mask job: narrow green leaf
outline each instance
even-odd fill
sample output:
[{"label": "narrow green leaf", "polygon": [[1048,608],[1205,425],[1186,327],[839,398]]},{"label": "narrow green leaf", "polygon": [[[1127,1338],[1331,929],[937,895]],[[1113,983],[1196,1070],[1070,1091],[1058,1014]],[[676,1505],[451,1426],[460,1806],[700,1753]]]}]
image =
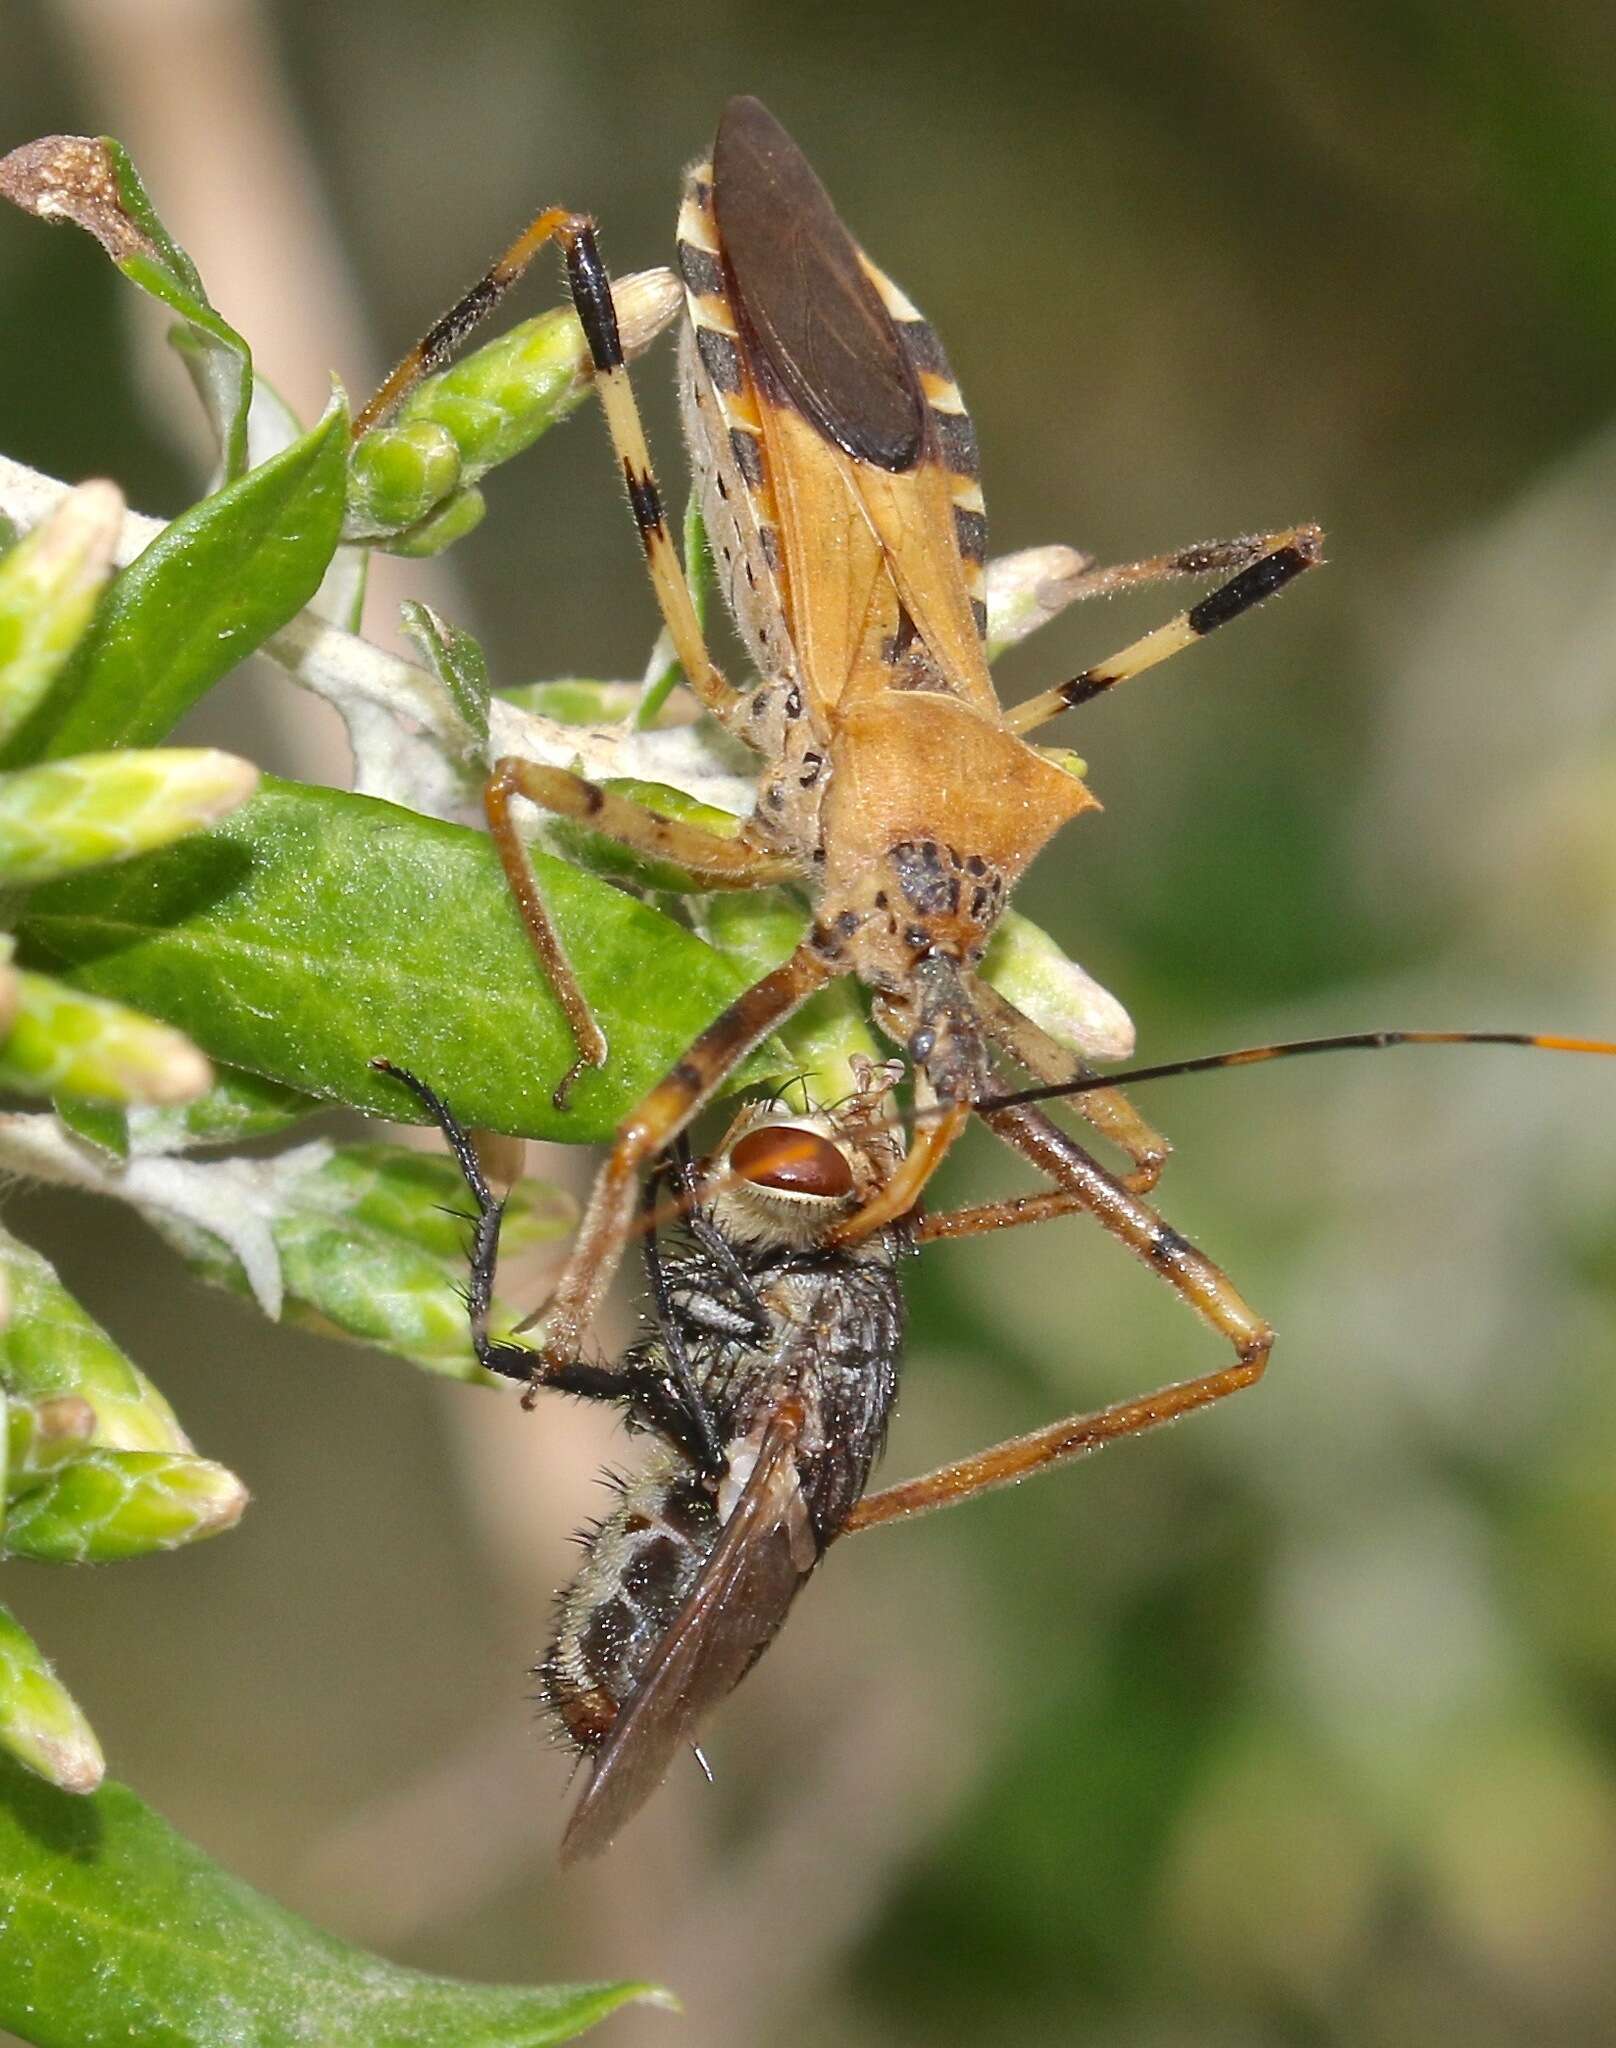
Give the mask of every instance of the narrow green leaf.
[{"label": "narrow green leaf", "polygon": [[16,974],[17,1006],[9,1032],[0,1043],[0,1088],[30,1094],[75,1096],[92,1102],[169,1104],[188,1101],[207,1091],[212,1077],[206,1060],[183,1034],[123,1004],[76,990],[51,977],[23,971]]},{"label": "narrow green leaf", "polygon": [[[331,1214],[343,1216],[412,1245],[458,1268],[465,1254],[470,1198],[458,1166],[446,1157],[397,1144],[360,1143],[338,1147],[320,1178],[321,1199]],[[577,1224],[577,1205],[570,1193],[537,1179],[522,1178],[508,1192],[501,1228],[501,1248],[513,1254],[566,1236]]]},{"label": "narrow green leaf", "polygon": [[482,647],[473,635],[443,619],[425,603],[409,600],[401,607],[403,628],[439,680],[444,684],[469,732],[479,741],[488,740],[490,688],[487,664]]},{"label": "narrow green leaf", "polygon": [[502,690],[499,695],[505,701],[559,723],[585,726],[618,725],[633,715],[641,700],[642,686],[638,683],[569,679],[529,683]]},{"label": "narrow green leaf", "polygon": [[25,1630],[0,1607],[0,1745],[29,1770],[63,1793],[82,1795],[93,1792],[103,1779],[104,1765],[101,1751],[87,1720]]},{"label": "narrow green leaf", "polygon": [[53,514],[0,560],[0,742],[4,742],[34,713],[84,633],[111,572],[124,509],[122,496],[111,483],[91,482],[68,494]]},{"label": "narrow green leaf", "polygon": [[87,866],[128,858],[218,821],[252,794],[260,775],[254,764],[215,749],[165,748],[78,755],[0,776],[0,886],[28,887]]},{"label": "narrow green leaf", "polygon": [[66,1290],[46,1258],[0,1230],[0,1271],[11,1298],[11,1318],[0,1334],[0,1378],[8,1392],[34,1401],[63,1396],[82,1396],[96,1413],[95,1440],[106,1446],[133,1450],[188,1451],[192,1448],[167,1401]]},{"label": "narrow green leaf", "polygon": [[1051,936],[1013,909],[1005,913],[990,940],[982,970],[983,978],[1063,1046],[1093,1060],[1128,1059],[1136,1044],[1133,1024],[1122,1004],[1066,955]]},{"label": "narrow green leaf", "polygon": [[[156,854],[52,885],[31,898],[23,930],[32,956],[60,968],[73,985],[129,1001],[183,1029],[220,1061],[402,1121],[422,1119],[406,1092],[369,1066],[378,1055],[397,1061],[447,1093],[468,1125],[582,1143],[602,1140],[748,981],[687,931],[609,886],[543,855],[535,862],[544,893],[612,1051],[605,1069],[582,1076],[564,1113],[550,1099],[574,1055],[564,1019],[540,972],[487,836],[364,797],[268,780],[257,797],[217,828]],[[779,1065],[756,1058],[740,1078],[755,1080]]]},{"label": "narrow green leaf", "polygon": [[88,1801],[71,1801],[11,1766],[0,1768],[0,1891],[8,1937],[0,1946],[0,2022],[44,2048],[333,2048],[538,2048],[571,2038],[633,1999],[667,2000],[646,1984],[534,1987],[476,1985],[402,1969],[326,1936],[218,1867],[122,1786],[106,1785]]},{"label": "narrow green leaf", "polygon": [[[317,1212],[297,1211],[276,1220],[272,1232],[283,1284],[282,1320],[332,1336],[377,1346],[439,1376],[470,1382],[485,1381],[472,1349],[465,1305],[466,1264],[452,1265],[376,1228]],[[252,1292],[246,1272],[221,1241],[195,1226],[157,1218],[157,1226],[204,1281],[246,1297]]]},{"label": "narrow green leaf", "polygon": [[126,1107],[121,1104],[111,1104],[59,1092],[52,1096],[52,1106],[60,1122],[78,1138],[114,1159],[125,1160],[129,1155],[129,1137]]},{"label": "narrow green leaf", "polygon": [[341,408],[335,408],[301,441],[176,519],[115,581],[89,631],[39,710],[0,752],[0,765],[15,765],[106,748],[151,745],[163,740],[183,713],[312,598],[334,553],[340,524],[347,432]]},{"label": "narrow green leaf", "polygon": [[233,1528],[247,1504],[246,1489],[233,1473],[212,1461],[179,1453],[92,1449],[55,1470],[10,1505],[3,1536],[6,1554],[49,1563],[105,1563],[179,1547]]},{"label": "narrow green leaf", "polygon": [[250,353],[245,342],[212,308],[193,263],[163,227],[123,147],[113,139],[58,135],[27,144],[0,161],[0,196],[47,220],[68,219],[95,236],[117,267],[138,286],[183,317],[193,341],[186,358],[194,369],[223,451],[225,475],[238,477],[245,468],[247,419],[252,387]]}]

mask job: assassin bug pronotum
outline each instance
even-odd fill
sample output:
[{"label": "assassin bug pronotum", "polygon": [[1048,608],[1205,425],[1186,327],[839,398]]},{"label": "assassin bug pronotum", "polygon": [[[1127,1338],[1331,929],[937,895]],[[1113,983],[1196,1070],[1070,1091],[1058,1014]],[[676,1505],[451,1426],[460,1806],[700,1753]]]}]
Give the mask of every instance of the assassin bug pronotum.
[{"label": "assassin bug pronotum", "polygon": [[[975,1106],[990,1097],[995,1053],[1053,1084],[1079,1077],[1083,1065],[977,977],[985,945],[1018,877],[1058,826],[1095,803],[1082,781],[1025,737],[1057,712],[1097,696],[1262,602],[1322,557],[1313,526],[1211,544],[1088,574],[1085,594],[1233,571],[1210,596],[1107,661],[1007,712],[998,702],[982,653],[985,528],[973,431],[934,331],[852,240],[801,152],[758,101],[741,97],[724,109],[712,160],[688,174],[677,235],[686,306],[679,359],[689,445],[727,596],[761,680],[744,692],[727,683],[708,654],[667,525],[618,340],[611,291],[588,218],[548,209],[392,373],[358,422],[374,425],[501,294],[547,241],[559,242],[660,607],[687,681],[711,717],[763,758],[756,808],[735,839],[664,819],[565,770],[505,757],[487,782],[486,812],[525,922],[570,1020],[582,1068],[608,1051],[551,927],[511,814],[518,796],[687,870],[706,888],[801,884],[814,898],[814,922],[795,952],[720,1015],[627,1119],[597,1180],[576,1246],[543,1317],[535,1385],[566,1371],[620,1256],[641,1173],[721,1088],[743,1057],[827,981],[852,974],[872,990],[877,1023],[913,1063],[919,1109],[915,1142],[879,1197],[837,1225],[837,1242],[852,1245],[908,1211]],[[1113,1177],[1032,1103],[983,1113],[991,1128],[1056,1184],[1052,1204],[1089,1211],[1155,1267],[1236,1350],[1230,1387],[1262,1372],[1272,1335],[1216,1268],[1143,1203],[1167,1150],[1120,1096],[1104,1088],[1082,1099],[1086,1115],[1133,1158],[1127,1178]]]},{"label": "assassin bug pronotum", "polygon": [[[558,1597],[555,1641],[537,1669],[543,1696],[566,1738],[591,1765],[562,1844],[564,1859],[602,1850],[659,1785],[675,1754],[769,1645],[826,1549],[839,1536],[949,1505],[1167,1423],[1234,1390],[1217,1374],[1059,1421],[868,1496],[864,1489],[882,1450],[898,1387],[905,1316],[898,1263],[917,1244],[1040,1221],[1059,1200],[1042,1196],[893,1221],[851,1243],[838,1243],[838,1222],[889,1187],[904,1155],[897,1123],[883,1112],[902,1069],[866,1064],[853,1099],[819,1112],[792,1113],[776,1102],[743,1107],[709,1161],[668,1172],[685,1237],[671,1254],[658,1244],[660,1171],[648,1180],[642,1238],[653,1317],[646,1335],[613,1365],[575,1361],[546,1377],[558,1389],[623,1405],[633,1427],[659,1440],[641,1465],[618,1481],[616,1502],[581,1538],[584,1563]],[[492,1193],[469,1138],[434,1089],[388,1062],[376,1062],[417,1094],[456,1153],[476,1205],[467,1305],[474,1347],[485,1368],[530,1383],[533,1351],[488,1335],[502,1204]],[[1132,1082],[1316,1053],[1415,1044],[1506,1044],[1611,1055],[1616,1045],[1522,1034],[1374,1032],[1266,1046],[1133,1070]],[[1080,1081],[997,1099],[996,1111],[1093,1089]]]}]

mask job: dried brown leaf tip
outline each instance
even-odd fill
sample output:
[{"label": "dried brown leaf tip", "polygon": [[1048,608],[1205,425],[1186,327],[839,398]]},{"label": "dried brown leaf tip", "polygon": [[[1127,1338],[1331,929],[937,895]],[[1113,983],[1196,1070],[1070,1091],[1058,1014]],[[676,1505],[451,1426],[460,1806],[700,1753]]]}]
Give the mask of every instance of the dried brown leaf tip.
[{"label": "dried brown leaf tip", "polygon": [[115,263],[136,256],[158,257],[159,253],[129,215],[123,204],[112,150],[104,140],[91,137],[55,135],[23,145],[0,160],[0,195],[41,219],[67,219],[94,235]]}]

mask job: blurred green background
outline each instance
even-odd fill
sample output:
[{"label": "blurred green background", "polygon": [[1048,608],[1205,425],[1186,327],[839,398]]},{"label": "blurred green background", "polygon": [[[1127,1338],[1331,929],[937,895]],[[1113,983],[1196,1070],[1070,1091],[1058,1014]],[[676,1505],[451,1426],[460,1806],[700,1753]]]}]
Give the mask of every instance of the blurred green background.
[{"label": "blurred green background", "polygon": [[[754,2044],[1597,2044],[1616,2036],[1616,1070],[1511,1052],[1428,1052],[1182,1080],[1147,1097],[1178,1146],[1161,1198],[1281,1329],[1275,1370],[1255,1395],[1026,1489],[842,1550],[713,1734],[717,1790],[682,1772],[611,1858],[561,1882],[552,1866],[567,1768],[534,1728],[524,1680],[609,1437],[581,1411],[432,1386],[382,1358],[269,1328],[199,1289],[124,1217],[16,1193],[10,1207],[257,1500],[240,1531],[200,1552],[77,1577],[13,1567],[16,1604],[95,1719],[115,1771],[233,1868],[329,1927],[421,1965],[498,1978],[650,1973],[679,1988],[690,2016],[625,2015],[608,2039]],[[9,0],[0,135],[112,130],[271,378],[311,412],[333,367],[359,392],[542,202],[592,208],[619,269],[667,259],[679,177],[732,91],[757,91],[799,136],[852,226],[940,327],[978,423],[996,548],[1067,539],[1110,559],[1305,518],[1325,523],[1332,565],[1273,608],[1063,726],[1105,804],[1044,857],[1021,901],[1131,1006],[1146,1058],[1384,1024],[1616,1032],[1616,22],[1603,4],[1165,5],[666,7]],[[924,1259],[892,1473],[1219,1362],[1219,1347],[1099,1232],[1073,1224]],[[0,447],[59,475],[113,474],[143,511],[177,511],[199,487],[205,455],[160,323],[81,237],[0,216]],[[486,638],[497,679],[639,673],[655,620],[598,422],[588,416],[492,481],[490,522],[440,570],[405,567],[372,604],[427,592]],[[343,780],[341,750],[284,683],[224,690],[207,729],[314,779]],[[1009,695],[1075,671],[1170,610],[1161,597],[1069,614],[1004,664]],[[671,496],[681,467],[665,349],[638,379]],[[984,1141],[956,1173],[959,1192],[1010,1186],[1015,1168]]]}]

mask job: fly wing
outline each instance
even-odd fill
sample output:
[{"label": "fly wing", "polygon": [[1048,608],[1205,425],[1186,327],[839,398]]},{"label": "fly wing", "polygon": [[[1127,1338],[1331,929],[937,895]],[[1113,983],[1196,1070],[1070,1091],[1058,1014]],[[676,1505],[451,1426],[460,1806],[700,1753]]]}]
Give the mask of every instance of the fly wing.
[{"label": "fly wing", "polygon": [[561,1860],[567,1863],[602,1852],[662,1782],[676,1752],[708,1712],[732,1691],[776,1632],[807,1574],[797,1563],[791,1516],[800,1503],[794,1453],[799,1431],[794,1419],[776,1414],[766,1430],[755,1467],[702,1572],[658,1646],[597,1758],[562,1839]]}]

